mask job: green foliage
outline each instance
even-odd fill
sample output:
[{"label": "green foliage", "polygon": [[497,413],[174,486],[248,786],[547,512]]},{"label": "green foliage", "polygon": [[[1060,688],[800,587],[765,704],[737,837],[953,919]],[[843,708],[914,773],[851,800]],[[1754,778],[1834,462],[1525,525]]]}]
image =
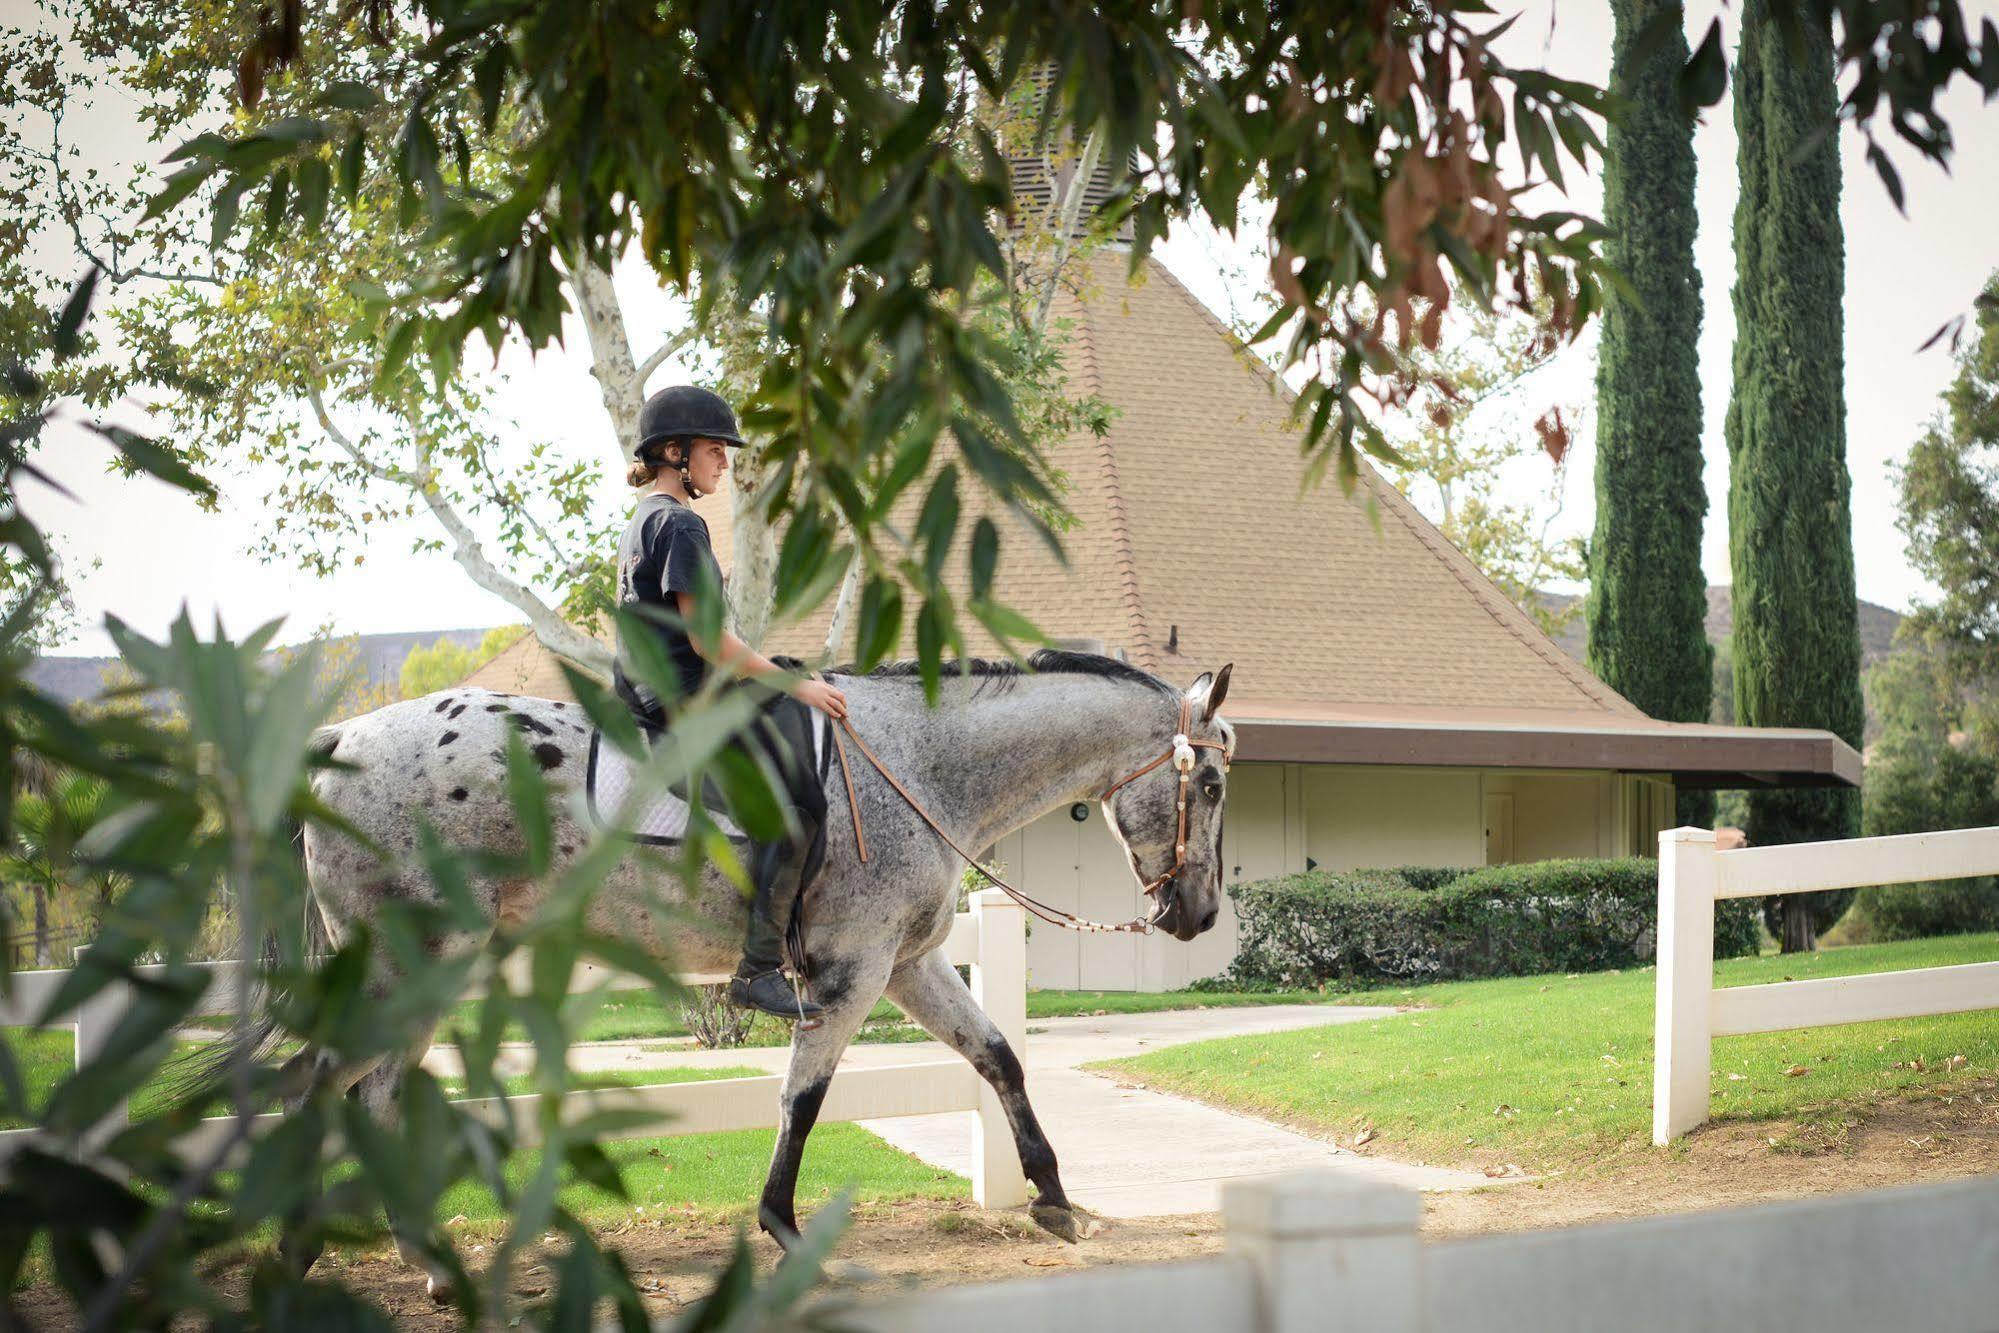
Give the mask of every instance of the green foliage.
[{"label": "green foliage", "polygon": [[5,930],[14,962],[40,967],[69,966],[72,950],[101,929],[126,881],[117,872],[91,871],[78,866],[74,848],[106,817],[108,787],[101,779],[85,774],[67,772],[55,775],[40,791],[23,791],[14,802],[13,846],[0,859],[0,878],[5,878]]},{"label": "green foliage", "polygon": [[529,631],[525,625],[509,625],[488,630],[478,645],[463,648],[442,636],[431,647],[415,647],[404,657],[399,676],[401,697],[416,698],[456,685],[509,647]]},{"label": "green foliage", "polygon": [[[1737,339],[1726,429],[1731,461],[1729,506],[1734,618],[1735,712],[1743,725],[1826,728],[1859,749],[1864,725],[1845,435],[1842,314],[1845,250],[1839,214],[1841,181],[1837,141],[1827,132],[1837,101],[1829,20],[1780,31],[1774,0],[1753,0],[1745,9],[1735,97],[1741,188],[1735,219]],[[1859,794],[1830,789],[1779,789],[1749,793],[1745,833],[1755,846],[1852,837],[1860,830]],[[1766,900],[1772,928],[1787,950],[1808,949],[1848,906],[1850,892]]]},{"label": "green foliage", "polygon": [[[1446,270],[1482,303],[1538,280],[1568,333],[1598,306],[1592,223],[1563,211],[1538,213],[1502,184],[1502,166],[1552,178],[1590,164],[1599,91],[1503,63],[1456,4],[1272,11],[1223,7],[1192,21],[1170,6],[1123,4],[1074,11],[952,2],[921,12],[878,0],[831,8],[597,3],[584,18],[539,10],[418,4],[376,55],[352,42],[348,18],[297,4],[264,37],[175,46],[213,90],[232,68],[249,111],[226,132],[190,139],[151,205],[157,219],[211,218],[216,238],[334,234],[355,214],[387,214],[424,270],[371,296],[363,323],[371,385],[384,394],[425,366],[448,384],[475,334],[544,346],[562,330],[566,274],[635,249],[693,310],[697,328],[743,318],[759,327],[744,423],[766,445],[773,513],[795,531],[848,534],[864,554],[864,592],[904,581],[921,657],[953,649],[964,613],[1017,640],[1024,621],[1001,607],[958,606],[944,594],[942,554],[979,513],[941,505],[922,529],[900,534],[885,522],[897,498],[946,463],[1054,541],[1058,489],[1033,447],[1036,351],[988,309],[1013,297],[1004,221],[1018,215],[1011,171],[988,115],[1046,69],[1056,89],[1042,142],[1094,145],[1099,161],[1142,165],[1114,176],[1103,225],[1132,227],[1140,257],[1179,219],[1199,215],[1232,230],[1254,192],[1268,195],[1278,312],[1262,331],[1288,365],[1317,364],[1299,405],[1318,471],[1335,464],[1346,478],[1375,433],[1360,398],[1396,376],[1389,341],[1416,335],[1413,301],[1446,298]],[[843,544],[799,540],[781,552],[777,587],[832,591]],[[1347,294],[1358,284],[1396,327],[1360,315]],[[158,33],[132,20],[128,44],[149,51]],[[482,143],[497,135],[504,150],[482,170]]]},{"label": "green foliage", "polygon": [[1960,678],[1999,677],[1999,273],[1994,273],[1978,300],[1973,337],[1956,348],[1958,371],[1942,397],[1940,408],[1899,469],[1899,525],[1909,540],[1910,561],[1940,592],[1935,602],[1915,607],[1910,628],[1948,649],[1951,662]]},{"label": "green foliage", "polygon": [[[1678,722],[1708,719],[1712,652],[1704,632],[1706,578],[1701,563],[1701,533],[1706,508],[1697,345],[1703,311],[1693,249],[1696,225],[1692,127],[1680,108],[1675,77],[1688,58],[1681,0],[1615,0],[1611,90],[1622,106],[1610,119],[1605,152],[1605,259],[1629,284],[1606,295],[1597,381],[1596,520],[1589,551],[1588,666],[1649,716]],[[1690,791],[1680,798],[1681,820],[1707,826],[1712,816],[1712,795]]]},{"label": "green foliage", "polygon": [[[1552,359],[1562,344],[1546,330],[1546,302],[1527,313],[1500,314],[1472,308],[1456,321],[1435,349],[1414,346],[1402,358],[1415,387],[1385,429],[1394,454],[1382,467],[1396,486],[1525,613],[1553,636],[1581,611],[1579,601],[1554,610],[1539,594],[1549,583],[1580,582],[1587,574],[1581,539],[1557,532],[1563,510],[1563,462],[1549,469],[1540,432],[1559,420],[1562,409],[1554,406],[1530,430],[1522,402],[1532,377]],[[1534,493],[1524,501],[1511,497],[1523,474],[1534,478]]]},{"label": "green foliage", "polygon": [[[401,874],[427,878],[435,901],[384,914],[331,949],[314,942],[296,838],[302,823],[345,836],[339,816],[319,805],[308,778],[331,758],[310,738],[337,701],[316,647],[274,656],[275,622],[238,641],[199,638],[185,615],[156,643],[114,620],[107,625],[135,689],[169,697],[172,717],[132,709],[73,714],[27,682],[29,616],[18,609],[0,625],[0,845],[23,847],[15,778],[25,769],[72,773],[103,784],[101,810],[74,839],[44,837],[41,848],[57,881],[116,874],[128,884],[86,956],[35,1015],[42,1035],[117,984],[126,998],[95,1058],[31,1099],[12,1042],[0,1044],[0,1118],[32,1125],[38,1140],[12,1157],[0,1193],[0,1286],[17,1286],[30,1253],[43,1253],[84,1329],[164,1326],[174,1321],[225,1327],[284,1325],[298,1308],[337,1313],[344,1327],[387,1327],[373,1293],[344,1288],[334,1274],[306,1282],[256,1243],[280,1217],[290,1239],[375,1242],[389,1235],[445,1273],[451,1302],[468,1326],[586,1326],[608,1314],[633,1327],[644,1314],[629,1270],[576,1213],[579,1181],[616,1194],[626,1187],[598,1138],[632,1126],[630,1113],[574,1101],[566,1051],[588,1006],[566,1001],[577,967],[591,961],[633,973],[670,993],[671,966],[623,939],[595,933],[585,917],[601,881],[627,852],[615,837],[594,839],[560,875],[551,874],[550,791],[519,741],[510,744],[508,788],[523,851],[448,850],[426,836],[411,850],[376,849]],[[476,983],[486,987],[474,1020],[455,1031],[472,1095],[500,1097],[499,1034],[518,1022],[534,1043],[538,1157],[516,1157],[526,1125],[513,1107],[497,1124],[463,1111],[421,1067],[405,1077],[398,1133],[386,1134],[336,1074],[407,1055]],[[235,1034],[269,1031],[279,1049],[308,1041],[325,1057],[288,1070],[263,1064],[257,1040],[226,1039],[192,1085],[163,1102],[136,1097],[173,1059],[175,1037],[218,974],[193,965],[190,950],[219,905],[226,904],[242,983],[226,989]],[[823,1208],[781,1280],[757,1283],[744,1250],[700,1313],[702,1327],[779,1321],[811,1282],[844,1208]],[[545,905],[469,950],[436,955],[424,945],[479,917],[472,884],[490,878],[546,881]],[[440,1205],[462,1187],[486,1190],[506,1225],[473,1274],[453,1250]],[[547,1301],[526,1305],[515,1282],[526,1248],[553,1232],[568,1243]],[[152,440],[114,432],[111,441],[132,467],[190,491],[206,485]],[[16,513],[3,537],[41,579],[53,573],[38,530]],[[0,374],[33,403],[42,383],[23,360],[5,359]],[[32,438],[46,407],[0,426],[5,441]],[[720,708],[690,712],[690,720],[720,735],[737,723]],[[53,360],[78,354],[68,317],[53,326]],[[518,993],[506,981],[512,956],[524,953],[530,983]],[[585,680],[578,697],[594,714],[608,701]],[[288,1114],[260,1126],[257,1113],[282,1096]],[[130,1103],[130,1123],[109,1137],[99,1129]],[[217,1284],[218,1270],[247,1269],[245,1284]],[[658,774],[700,788],[700,773],[681,770]]]},{"label": "green foliage", "polygon": [[[1562,860],[1471,869],[1411,868],[1307,873],[1230,887],[1238,918],[1238,951],[1226,976],[1229,984],[1243,989],[1422,981],[1638,966],[1651,960],[1656,946],[1657,868],[1651,859]],[[1718,904],[1715,945],[1719,958],[1755,952],[1758,939],[1753,910],[1739,903]]]},{"label": "green foliage", "polygon": [[[1868,691],[1882,723],[1882,733],[1871,750],[1865,778],[1865,831],[1869,836],[1999,825],[1999,759],[1983,699],[1967,706],[1945,653],[1916,641],[1868,672]],[[1999,929],[1999,878],[1990,877],[1876,887],[1860,891],[1854,910],[1871,939],[1888,940]]]}]

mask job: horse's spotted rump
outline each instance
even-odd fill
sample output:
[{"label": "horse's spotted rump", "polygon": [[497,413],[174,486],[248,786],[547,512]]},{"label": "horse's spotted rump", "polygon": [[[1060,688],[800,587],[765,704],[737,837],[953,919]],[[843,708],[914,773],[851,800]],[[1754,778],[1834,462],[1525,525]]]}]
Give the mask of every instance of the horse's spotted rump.
[{"label": "horse's spotted rump", "polygon": [[530,732],[544,736],[553,735],[553,729],[546,724],[525,714],[517,712],[508,712],[506,716],[506,721],[524,734]]},{"label": "horse's spotted rump", "polygon": [[458,738],[459,733],[452,730],[447,730],[440,737],[437,743],[439,747],[448,745]]},{"label": "horse's spotted rump", "polygon": [[465,711],[467,705],[461,704],[449,711],[448,719],[455,720]]},{"label": "horse's spotted rump", "polygon": [[542,742],[535,745],[532,752],[540,767],[545,771],[552,770],[563,763],[564,756],[560,747],[550,742]]},{"label": "horse's spotted rump", "polygon": [[467,788],[461,786],[453,789],[449,794],[449,799],[455,802],[461,802],[467,799],[469,793]]},{"label": "horse's spotted rump", "polygon": [[453,701],[449,696],[439,701],[433,711],[439,713],[443,712],[452,705]]}]

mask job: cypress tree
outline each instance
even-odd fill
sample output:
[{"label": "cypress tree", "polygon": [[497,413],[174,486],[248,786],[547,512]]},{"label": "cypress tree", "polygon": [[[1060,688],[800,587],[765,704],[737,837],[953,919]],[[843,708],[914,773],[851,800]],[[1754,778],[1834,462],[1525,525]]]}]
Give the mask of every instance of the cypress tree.
[{"label": "cypress tree", "polygon": [[[1613,0],[1614,30],[1610,89],[1625,105],[1609,124],[1604,158],[1606,258],[1627,280],[1632,291],[1607,293],[1597,380],[1598,408],[1595,527],[1590,549],[1587,662],[1595,673],[1649,715],[1663,720],[1705,722],[1710,714],[1713,652],[1704,632],[1706,602],[1700,543],[1706,508],[1697,341],[1703,312],[1694,254],[1696,226],[1693,126],[1677,100],[1676,76],[1688,58],[1681,0]],[[1713,793],[1690,790],[1679,795],[1679,821],[1704,826],[1713,819]]]},{"label": "cypress tree", "polygon": [[[1843,396],[1843,237],[1839,214],[1841,180],[1836,135],[1823,132],[1834,116],[1836,99],[1829,13],[1800,6],[1790,31],[1771,18],[1769,0],[1747,0],[1735,84],[1741,191],[1735,217],[1737,339],[1726,434],[1731,458],[1729,506],[1734,615],[1733,650],[1737,720],[1746,725],[1826,728],[1859,747],[1863,725]],[[1858,792],[1793,788],[1750,793],[1746,832],[1753,846],[1841,838],[1859,832]],[[1850,892],[1767,900],[1772,926],[1786,951],[1815,948],[1816,936],[1845,910]]]}]

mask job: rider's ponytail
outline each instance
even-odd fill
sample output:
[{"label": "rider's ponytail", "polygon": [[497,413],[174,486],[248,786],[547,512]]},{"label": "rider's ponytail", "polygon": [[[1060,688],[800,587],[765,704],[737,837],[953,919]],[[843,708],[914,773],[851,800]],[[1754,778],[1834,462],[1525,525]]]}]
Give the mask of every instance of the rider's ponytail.
[{"label": "rider's ponytail", "polygon": [[[686,475],[684,464],[685,445],[677,440],[670,440],[647,446],[629,468],[626,475],[626,481],[632,488],[643,489],[652,486],[661,471],[671,468],[681,472],[684,480]],[[683,461],[679,464],[669,462],[662,456],[663,449],[679,444],[683,452]]]}]

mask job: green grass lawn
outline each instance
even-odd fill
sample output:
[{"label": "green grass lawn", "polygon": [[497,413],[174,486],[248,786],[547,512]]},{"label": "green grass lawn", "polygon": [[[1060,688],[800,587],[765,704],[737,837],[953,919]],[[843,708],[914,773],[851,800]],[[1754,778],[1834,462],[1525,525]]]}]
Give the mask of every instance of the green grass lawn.
[{"label": "green grass lawn", "polygon": [[1028,991],[1027,1006],[1029,1019],[1110,1013],[1115,1014],[1142,1013],[1177,1010],[1293,1004],[1334,1004],[1347,997],[1325,994],[1315,990],[1291,990],[1267,992],[1213,992],[1186,990],[1154,993],[1047,989]]},{"label": "green grass lawn", "polygon": [[[582,1183],[571,1184],[562,1197],[586,1222],[601,1223],[626,1219],[637,1205],[651,1210],[692,1208],[701,1213],[739,1215],[753,1209],[773,1153],[775,1131],[766,1129],[605,1142],[604,1151],[621,1169],[631,1197],[629,1203]],[[811,1135],[801,1170],[796,1199],[804,1212],[849,1187],[856,1203],[969,1196],[969,1181],[898,1151],[870,1132],[852,1124],[830,1123],[818,1126]],[[506,1220],[494,1197],[482,1188],[461,1184],[446,1195],[441,1211],[447,1217],[463,1214],[470,1223],[496,1223]],[[508,1175],[517,1185],[526,1181],[538,1162],[538,1153],[524,1152],[509,1160]]]},{"label": "green grass lawn", "polygon": [[[1346,1144],[1365,1126],[1375,1129],[1374,1152],[1429,1161],[1512,1161],[1537,1171],[1579,1163],[1607,1150],[1647,1142],[1650,1132],[1654,972],[1647,970],[1448,983],[1352,998],[1425,1006],[1416,1012],[1363,1023],[1185,1045],[1095,1067],[1129,1074],[1156,1088],[1333,1135]],[[1895,1091],[1999,1073],[1999,1012],[1981,1012],[1716,1039],[1712,1109],[1716,1119],[1761,1119],[1807,1115]],[[1732,986],[1999,959],[1999,935],[1986,934],[1727,961],[1716,966],[1717,985]]]},{"label": "green grass lawn", "polygon": [[[735,1214],[754,1206],[773,1150],[774,1130],[748,1130],[695,1135],[636,1138],[605,1142],[605,1152],[621,1167],[631,1199],[626,1201],[579,1182],[565,1191],[565,1200],[590,1222],[623,1219],[639,1204],[651,1209],[695,1210],[700,1213]],[[966,1197],[970,1185],[964,1178],[931,1166],[892,1147],[870,1132],[849,1124],[825,1124],[814,1130],[799,1181],[799,1203],[808,1207],[852,1186],[856,1202]],[[42,1096],[73,1058],[67,1033],[14,1032],[8,1038],[25,1067],[33,1068]],[[638,1086],[761,1076],[764,1070],[742,1067],[619,1070],[595,1073],[580,1081],[591,1086]],[[504,1222],[505,1216],[493,1195],[482,1188],[463,1184],[446,1196],[443,1216],[463,1215],[472,1224]],[[538,1152],[517,1153],[508,1165],[509,1178],[524,1183],[538,1166]],[[531,1074],[504,1080],[509,1095],[533,1091]],[[464,1095],[462,1079],[440,1080],[450,1095]],[[143,1113],[150,1097],[143,1088],[134,1104]]]}]

